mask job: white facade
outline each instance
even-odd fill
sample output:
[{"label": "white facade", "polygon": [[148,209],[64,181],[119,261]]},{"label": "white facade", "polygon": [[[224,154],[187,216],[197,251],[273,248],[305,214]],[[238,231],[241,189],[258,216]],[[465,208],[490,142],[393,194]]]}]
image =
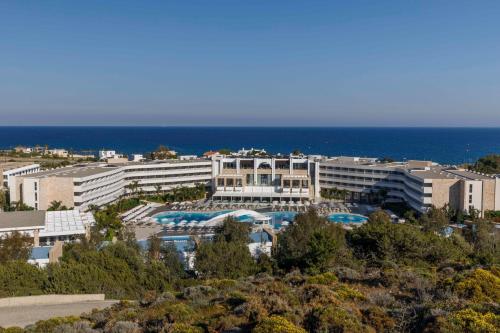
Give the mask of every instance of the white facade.
[{"label": "white facade", "polygon": [[213,200],[246,201],[300,201],[313,200],[319,197],[318,163],[308,158],[288,157],[271,157],[263,158],[228,156],[214,156],[212,166]]},{"label": "white facade", "polygon": [[133,163],[115,164],[88,164],[45,171],[26,176],[16,177],[15,183],[10,186],[11,201],[20,201],[36,209],[47,209],[51,201],[62,201],[63,205],[85,210],[91,205],[102,206],[115,201],[128,192],[127,186],[134,182],[138,184],[137,190],[145,192],[156,192],[159,185],[163,192],[175,187],[184,186],[192,187],[198,184],[208,184],[211,179],[211,160],[202,159],[196,160],[173,160]]},{"label": "white facade", "polygon": [[99,159],[102,160],[110,158],[115,158],[113,157],[117,156],[117,155],[115,150],[100,150],[99,153]]},{"label": "white facade", "polygon": [[10,169],[9,170],[5,170],[2,175],[3,177],[3,186],[7,188],[9,187],[12,177],[26,175],[38,172],[40,171],[40,165],[38,164],[30,164],[32,165],[28,165]]},{"label": "white facade", "polygon": [[130,164],[124,166],[125,178],[127,185],[137,180],[140,190],[147,192],[155,192],[158,185],[164,191],[169,190],[175,187],[184,186],[192,187],[199,183],[208,184],[212,177],[211,160],[199,159],[193,160],[169,160]]},{"label": "white facade", "polygon": [[[431,206],[442,207],[448,203],[452,208],[467,212],[473,208],[483,212],[489,209],[495,210],[500,208],[495,201],[500,194],[498,186],[498,178],[459,169],[441,166],[428,161],[417,161],[381,163],[372,158],[341,157],[321,160],[319,170],[320,187],[325,188],[336,188],[348,191],[353,194],[354,199],[363,199],[382,191],[386,191],[386,198],[397,199],[405,202],[414,209],[421,212],[427,211]],[[489,192],[484,189],[487,184],[489,188]]]}]

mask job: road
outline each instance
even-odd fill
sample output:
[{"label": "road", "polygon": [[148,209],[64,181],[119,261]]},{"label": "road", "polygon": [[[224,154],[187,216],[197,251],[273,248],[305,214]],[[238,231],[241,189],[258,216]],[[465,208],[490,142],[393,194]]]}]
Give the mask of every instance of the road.
[{"label": "road", "polygon": [[15,326],[24,327],[27,325],[32,324],[39,320],[45,320],[54,317],[69,316],[73,315],[77,316],[85,312],[89,312],[93,309],[102,309],[119,302],[114,300],[105,300],[103,301],[87,301],[68,304],[42,305],[19,306],[11,307],[4,307],[0,309],[0,327],[8,327]]}]

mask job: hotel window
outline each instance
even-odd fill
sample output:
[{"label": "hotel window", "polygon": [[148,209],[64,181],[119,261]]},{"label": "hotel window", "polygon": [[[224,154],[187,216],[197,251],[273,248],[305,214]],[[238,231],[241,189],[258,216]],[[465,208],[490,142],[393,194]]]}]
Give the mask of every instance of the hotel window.
[{"label": "hotel window", "polygon": [[469,184],[469,193],[472,193],[473,191],[473,184]]},{"label": "hotel window", "polygon": [[35,201],[38,201],[37,191],[36,193],[35,191],[34,195]]},{"label": "hotel window", "polygon": [[34,189],[36,192],[37,188],[37,184],[38,183],[34,182]]},{"label": "hotel window", "polygon": [[252,174],[247,174],[246,179],[246,184],[249,185],[254,185],[254,175]]},{"label": "hotel window", "polygon": [[300,186],[300,180],[293,180],[292,183],[292,187],[295,188],[299,188]]},{"label": "hotel window", "polygon": [[278,174],[275,177],[274,181],[274,185],[277,186],[281,186],[281,182],[282,176]]},{"label": "hotel window", "polygon": [[223,178],[219,178],[217,181],[218,186],[224,186],[224,179]]},{"label": "hotel window", "polygon": [[309,184],[308,186],[308,180],[303,180],[302,183],[302,188],[308,188]]},{"label": "hotel window", "polygon": [[226,181],[226,185],[229,186],[234,186],[234,179],[232,178],[228,178]]},{"label": "hotel window", "polygon": [[242,180],[243,179],[239,178],[237,179],[236,180],[236,186],[241,187],[242,185]]},{"label": "hotel window", "polygon": [[473,199],[471,194],[470,196],[469,194],[469,204],[471,204]]},{"label": "hotel window", "polygon": [[259,185],[270,185],[271,179],[271,175],[269,174],[262,174],[258,176]]},{"label": "hotel window", "polygon": [[284,180],[283,184],[285,185],[282,185],[286,188],[289,188],[290,186],[290,180]]}]

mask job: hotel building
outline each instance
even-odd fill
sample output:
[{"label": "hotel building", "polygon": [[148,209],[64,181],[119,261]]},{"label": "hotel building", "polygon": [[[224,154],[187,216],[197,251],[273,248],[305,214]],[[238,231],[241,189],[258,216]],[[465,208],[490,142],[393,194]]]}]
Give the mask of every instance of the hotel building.
[{"label": "hotel building", "polygon": [[300,157],[283,157],[279,156],[266,158],[248,157],[212,156],[213,200],[244,201],[308,201],[319,197],[319,180],[318,175],[319,163],[311,159]]},{"label": "hotel building", "polygon": [[430,206],[441,207],[448,204],[453,208],[461,211],[468,212],[473,208],[478,210],[482,213],[487,210],[500,210],[500,179],[494,176],[486,175],[451,167],[445,167],[429,161],[416,161],[381,163],[374,158],[336,157],[320,161],[319,181],[322,188],[336,188],[350,191],[354,200],[363,200],[380,191],[384,191],[388,199],[403,201],[419,212],[425,212]]},{"label": "hotel building", "polygon": [[40,164],[35,164],[28,162],[0,162],[0,175],[2,175],[2,182],[0,185],[0,189],[3,187],[8,189],[12,177],[30,174],[35,173],[40,171]]},{"label": "hotel building", "polygon": [[194,186],[199,183],[208,183],[211,178],[211,160],[196,159],[198,160],[176,160],[141,162],[136,162],[120,164],[108,164],[102,163],[84,164],[44,171],[25,176],[15,177],[10,187],[11,202],[21,202],[38,210],[46,210],[50,205],[52,201],[60,201],[67,207],[73,207],[83,210],[92,205],[102,206],[116,200],[127,192],[127,186],[136,180],[138,186],[136,190],[146,192],[155,192],[159,185],[163,191],[179,186]]}]

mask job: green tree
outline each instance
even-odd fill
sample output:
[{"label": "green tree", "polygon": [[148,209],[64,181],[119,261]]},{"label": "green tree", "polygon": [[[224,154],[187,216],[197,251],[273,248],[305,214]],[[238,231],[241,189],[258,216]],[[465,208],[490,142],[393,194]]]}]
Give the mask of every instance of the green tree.
[{"label": "green tree", "polygon": [[360,259],[366,260],[373,265],[379,265],[385,261],[389,261],[409,265],[418,265],[422,263],[433,264],[441,262],[465,259],[463,249],[451,238],[445,238],[433,232],[423,232],[417,227],[412,225],[387,223],[384,219],[374,219],[370,222],[363,225],[353,230],[348,233],[348,242],[355,254]]},{"label": "green tree", "polygon": [[248,226],[244,229],[239,226],[235,225],[237,222],[233,219],[229,217],[224,220],[222,227],[216,231],[213,241],[202,242],[196,249],[195,266],[196,271],[202,278],[237,278],[250,275],[255,271],[255,264],[253,259],[250,254],[248,247],[249,231]]},{"label": "green tree", "polygon": [[170,271],[172,275],[178,278],[185,277],[185,271],[183,262],[181,261],[179,253],[174,243],[172,242],[167,242],[162,245],[161,251],[161,260]]},{"label": "green tree", "polygon": [[450,221],[447,215],[447,210],[443,208],[437,208],[433,206],[425,213],[421,215],[419,219],[419,223],[425,231],[442,231],[444,227],[448,225]]},{"label": "green tree", "polygon": [[5,237],[0,238],[0,263],[4,263],[8,261],[13,261],[17,260],[22,261],[27,261],[30,256],[32,248],[33,243],[32,238],[16,231]]},{"label": "green tree", "polygon": [[249,224],[245,223],[238,222],[234,217],[229,216],[224,219],[222,226],[217,230],[215,237],[215,241],[237,242],[245,244],[249,243],[249,238],[250,228]]},{"label": "green tree", "polygon": [[231,154],[231,150],[226,148],[223,148],[218,150],[219,154],[224,155],[229,155]]},{"label": "green tree", "polygon": [[314,272],[323,272],[343,256],[347,255],[347,250],[345,246],[345,232],[339,225],[329,222],[326,218],[319,216],[314,209],[310,209],[305,213],[297,215],[293,224],[286,229],[283,233],[278,236],[278,242],[276,256],[278,264],[281,268],[288,270],[298,268],[303,271]]},{"label": "green tree", "polygon": [[472,240],[475,256],[478,261],[483,264],[490,265],[496,264],[500,264],[500,242],[497,231],[496,233],[494,224],[487,220],[480,219],[475,223]]},{"label": "green tree", "polygon": [[47,211],[55,211],[64,210],[68,210],[68,208],[64,205],[62,205],[62,201],[55,201],[55,200],[51,202],[49,207],[48,207]]}]

